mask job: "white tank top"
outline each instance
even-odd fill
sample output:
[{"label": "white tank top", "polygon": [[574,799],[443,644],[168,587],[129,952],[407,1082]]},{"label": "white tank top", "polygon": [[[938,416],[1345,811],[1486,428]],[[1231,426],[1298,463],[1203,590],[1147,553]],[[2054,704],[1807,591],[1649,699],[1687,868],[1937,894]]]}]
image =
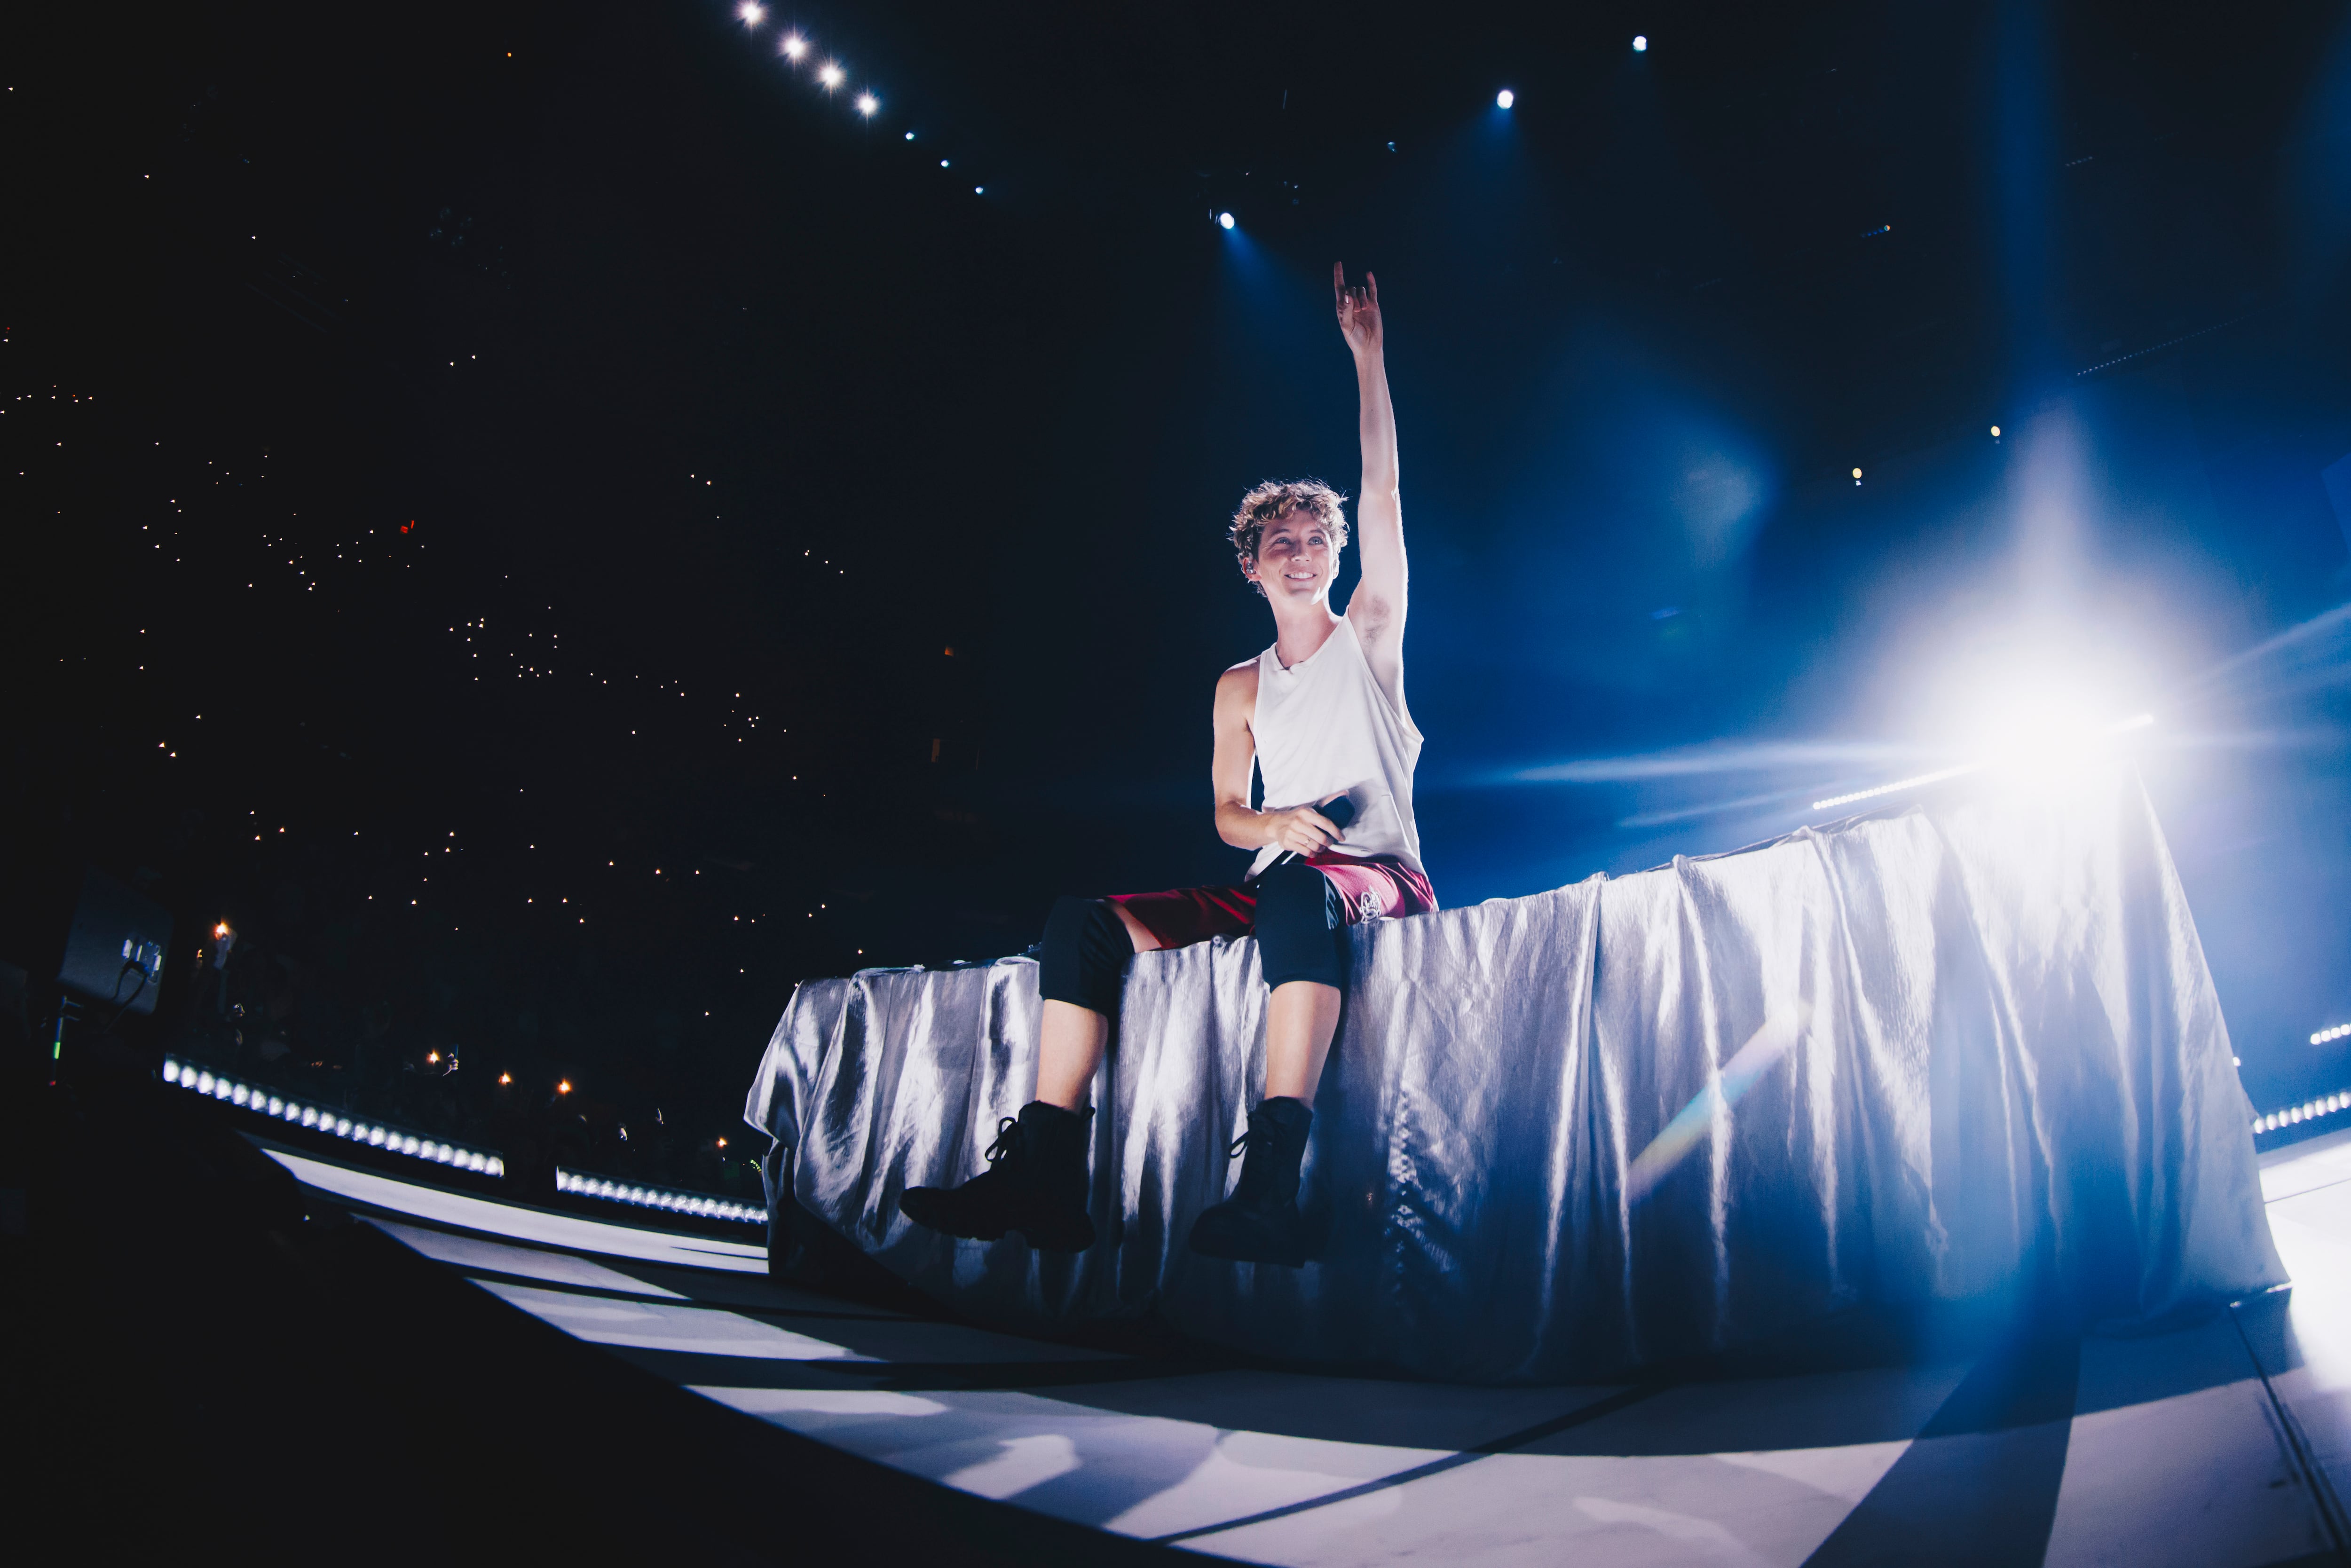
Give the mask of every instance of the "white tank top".
[{"label": "white tank top", "polygon": [[[1352,625],[1343,616],[1321,648],[1294,666],[1284,667],[1273,647],[1259,654],[1256,704],[1251,727],[1266,810],[1321,803],[1341,793],[1348,795],[1356,813],[1333,852],[1357,857],[1390,855],[1422,872],[1411,787],[1422,737],[1399,699],[1392,699],[1369,666]],[[1282,852],[1270,845],[1260,851],[1248,873],[1253,878]]]}]

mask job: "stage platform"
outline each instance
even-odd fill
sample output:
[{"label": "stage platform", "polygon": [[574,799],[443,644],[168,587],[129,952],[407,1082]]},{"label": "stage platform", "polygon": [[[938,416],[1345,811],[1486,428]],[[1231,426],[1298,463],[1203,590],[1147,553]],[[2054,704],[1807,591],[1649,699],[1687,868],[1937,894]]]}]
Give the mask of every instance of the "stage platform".
[{"label": "stage platform", "polygon": [[[957,1492],[1111,1533],[1106,1558],[1147,1542],[1264,1563],[2104,1563],[2229,1568],[2346,1562],[2342,1500],[2351,1490],[2351,1131],[2265,1153],[2260,1172],[2269,1222],[2292,1281],[2184,1327],[2130,1337],[2034,1333],[2027,1323],[1965,1345],[1925,1325],[1850,1320],[1633,1381],[1549,1387],[1479,1386],[1265,1369],[1214,1350],[1138,1355],[1039,1341],[770,1281],[760,1248],[461,1196],[273,1148],[303,1185],[513,1308],[732,1410]],[[761,1499],[712,1499],[712,1508],[761,1509]]]}]

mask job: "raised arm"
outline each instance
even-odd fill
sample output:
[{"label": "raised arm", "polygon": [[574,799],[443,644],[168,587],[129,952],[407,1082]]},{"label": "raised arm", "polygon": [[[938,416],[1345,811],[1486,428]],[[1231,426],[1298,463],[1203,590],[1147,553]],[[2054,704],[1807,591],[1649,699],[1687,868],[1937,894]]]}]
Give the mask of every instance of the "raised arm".
[{"label": "raised arm", "polygon": [[1397,446],[1393,409],[1384,369],[1383,325],[1375,277],[1367,272],[1363,286],[1351,287],[1345,282],[1343,265],[1334,264],[1333,280],[1339,326],[1354,360],[1359,384],[1359,428],[1363,469],[1355,517],[1355,534],[1361,559],[1361,580],[1349,604],[1347,614],[1374,671],[1394,690],[1400,686],[1400,649],[1407,606],[1408,576],[1401,521]]}]

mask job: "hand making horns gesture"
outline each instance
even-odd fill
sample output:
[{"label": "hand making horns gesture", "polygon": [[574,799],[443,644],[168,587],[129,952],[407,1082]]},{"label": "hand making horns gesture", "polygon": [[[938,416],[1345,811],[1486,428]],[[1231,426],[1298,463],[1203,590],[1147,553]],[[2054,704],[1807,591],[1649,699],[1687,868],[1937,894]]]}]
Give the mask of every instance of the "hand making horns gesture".
[{"label": "hand making horns gesture", "polygon": [[1343,263],[1334,263],[1333,284],[1338,322],[1345,341],[1358,358],[1383,352],[1383,329],[1375,275],[1366,272],[1364,285],[1352,287],[1347,285]]}]

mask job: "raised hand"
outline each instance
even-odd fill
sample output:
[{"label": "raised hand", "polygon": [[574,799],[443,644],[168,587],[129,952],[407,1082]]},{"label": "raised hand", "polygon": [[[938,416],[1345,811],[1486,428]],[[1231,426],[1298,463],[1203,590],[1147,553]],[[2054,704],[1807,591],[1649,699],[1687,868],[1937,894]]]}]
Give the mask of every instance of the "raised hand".
[{"label": "raised hand", "polygon": [[1343,338],[1358,360],[1382,353],[1384,347],[1383,329],[1375,275],[1366,272],[1364,285],[1351,287],[1346,282],[1343,263],[1334,263],[1333,283],[1338,321]]}]

